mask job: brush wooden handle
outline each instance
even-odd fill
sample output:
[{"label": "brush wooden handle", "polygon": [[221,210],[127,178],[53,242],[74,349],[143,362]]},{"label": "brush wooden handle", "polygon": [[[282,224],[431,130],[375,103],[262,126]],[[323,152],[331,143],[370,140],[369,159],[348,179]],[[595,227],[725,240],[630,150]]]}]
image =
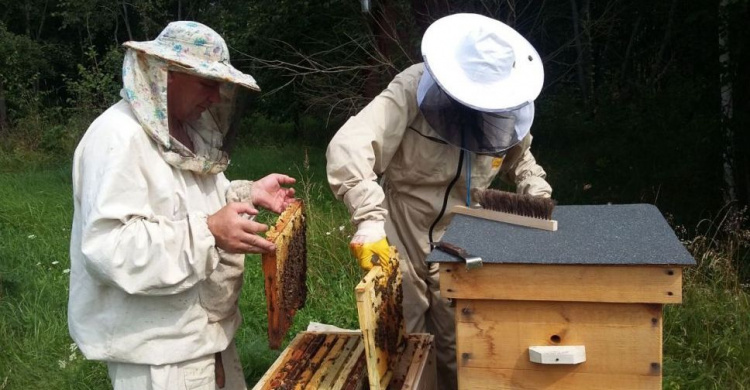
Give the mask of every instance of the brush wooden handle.
[{"label": "brush wooden handle", "polygon": [[450,210],[456,214],[461,214],[480,218],[522,226],[550,231],[557,231],[557,221],[523,216],[509,213],[501,212],[480,208],[470,208],[463,206],[455,206]]}]

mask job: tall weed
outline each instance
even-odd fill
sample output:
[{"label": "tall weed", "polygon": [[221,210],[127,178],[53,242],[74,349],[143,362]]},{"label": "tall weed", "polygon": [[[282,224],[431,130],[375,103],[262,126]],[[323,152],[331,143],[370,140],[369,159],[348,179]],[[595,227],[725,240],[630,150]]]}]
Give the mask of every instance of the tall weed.
[{"label": "tall weed", "polygon": [[[703,221],[698,225],[696,234],[683,242],[696,259],[697,265],[686,269],[684,273],[684,292],[682,305],[667,305],[665,309],[664,331],[665,369],[664,385],[666,389],[744,389],[750,387],[750,287],[747,283],[747,259],[750,246],[750,230],[742,226],[747,222],[747,210],[726,207],[716,219]],[[688,232],[682,227],[677,227],[675,231],[684,236]]]}]

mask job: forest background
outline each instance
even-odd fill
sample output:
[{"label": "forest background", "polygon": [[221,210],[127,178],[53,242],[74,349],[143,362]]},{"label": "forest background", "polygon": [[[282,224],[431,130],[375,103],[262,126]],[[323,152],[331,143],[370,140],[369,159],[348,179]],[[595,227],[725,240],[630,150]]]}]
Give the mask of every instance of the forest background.
[{"label": "forest background", "polygon": [[703,218],[713,218],[728,204],[742,210],[750,194],[750,35],[747,0],[649,1],[641,0],[497,1],[479,0],[454,2],[435,0],[338,1],[54,0],[1,1],[0,11],[0,134],[5,162],[28,159],[28,153],[67,158],[92,118],[119,99],[121,60],[124,40],[152,40],[170,20],[197,20],[217,30],[230,45],[233,64],[255,76],[264,91],[253,103],[242,132],[244,142],[301,142],[324,146],[339,126],[385,87],[392,77],[412,63],[420,62],[419,46],[422,33],[432,20],[454,12],[475,12],[494,17],[514,27],[532,42],[545,61],[545,87],[537,102],[533,149],[547,171],[560,204],[645,202],[655,204],[678,223],[692,225]]},{"label": "forest background", "polygon": [[[711,290],[696,300],[707,308],[674,313],[672,317],[698,318],[695,328],[706,327],[704,318],[739,315],[728,320],[746,324],[737,341],[731,332],[710,341],[706,351],[724,342],[739,367],[720,359],[712,362],[730,374],[728,381],[709,381],[719,388],[748,387],[748,294],[750,279],[748,213],[750,179],[750,1],[542,0],[408,0],[255,1],[243,0],[0,0],[0,196],[0,255],[0,332],[3,340],[28,336],[28,322],[13,323],[10,316],[22,313],[24,275],[18,269],[26,260],[17,253],[28,244],[8,244],[7,238],[28,228],[21,220],[48,223],[31,206],[28,188],[38,188],[45,200],[56,199],[65,204],[56,223],[63,227],[70,222],[69,196],[51,199],[42,180],[59,180],[68,191],[70,162],[76,143],[94,118],[119,98],[124,41],[154,39],[170,20],[195,20],[212,27],[228,41],[233,65],[255,76],[263,92],[252,100],[240,125],[237,150],[254,150],[274,156],[261,169],[274,170],[287,159],[317,170],[317,184],[308,184],[307,190],[323,189],[322,198],[331,199],[322,179],[323,149],[340,125],[377,95],[397,73],[420,60],[420,39],[428,24],[442,16],[458,12],[475,12],[496,18],[514,27],[535,46],[545,63],[545,87],[537,100],[533,152],[546,170],[558,204],[652,203],[659,208],[699,262],[686,287]],[[319,233],[350,230],[342,213]],[[13,381],[12,366],[0,367],[0,390]],[[679,372],[672,388],[689,383],[706,383]],[[708,359],[696,351],[692,363],[698,371]],[[266,356],[249,379],[256,378],[273,355]],[[673,342],[673,346],[695,351],[696,344]],[[253,157],[238,155],[235,161],[251,166]],[[18,361],[29,357],[19,352]],[[59,244],[64,251],[65,235]]]}]

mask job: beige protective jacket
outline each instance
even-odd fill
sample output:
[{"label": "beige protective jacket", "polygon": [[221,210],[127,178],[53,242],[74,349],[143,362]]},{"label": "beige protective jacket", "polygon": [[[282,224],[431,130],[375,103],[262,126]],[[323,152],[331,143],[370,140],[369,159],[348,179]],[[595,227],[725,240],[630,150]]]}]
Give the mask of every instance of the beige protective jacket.
[{"label": "beige protective jacket", "polygon": [[126,101],[120,101],[94,121],[76,149],[73,166],[74,215],[71,233],[71,274],[68,318],[70,334],[88,359],[155,365],[175,363],[212,354],[227,348],[241,320],[237,305],[244,267],[244,255],[231,255],[218,250],[206,222],[207,215],[217,212],[237,190],[249,186],[250,182],[229,182],[223,174],[201,174],[168,164],[153,139],[142,127]]},{"label": "beige protective jacket", "polygon": [[[416,95],[419,81],[424,69],[422,63],[410,67],[395,77],[388,87],[359,113],[349,119],[333,138],[327,149],[327,172],[329,184],[338,199],[342,199],[350,212],[352,223],[356,225],[365,220],[385,220],[389,240],[402,243],[411,261],[423,261],[430,249],[428,235],[431,226],[435,223],[432,240],[439,240],[448,224],[447,210],[435,224],[447,197],[446,210],[466,202],[466,160],[459,171],[459,163],[467,152],[462,152],[460,148],[445,143],[429,125],[419,111]],[[518,187],[516,192],[549,197],[552,189],[544,179],[546,175],[542,167],[537,164],[530,150],[531,136],[527,136],[522,142],[511,149],[504,158],[471,154],[471,188],[486,189],[497,175]]]}]

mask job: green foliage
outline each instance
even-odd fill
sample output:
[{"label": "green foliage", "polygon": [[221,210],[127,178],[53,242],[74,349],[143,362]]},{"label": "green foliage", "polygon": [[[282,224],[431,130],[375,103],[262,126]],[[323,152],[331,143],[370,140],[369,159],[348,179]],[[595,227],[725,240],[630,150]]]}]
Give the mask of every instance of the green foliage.
[{"label": "green foliage", "polygon": [[46,58],[44,46],[23,35],[18,35],[8,31],[4,23],[0,20],[0,46],[2,50],[0,57],[0,81],[4,89],[8,107],[8,114],[11,119],[36,114],[41,107],[43,94],[39,90],[39,82],[42,74],[50,72],[49,64]]},{"label": "green foliage", "polygon": [[[341,123],[378,93],[399,70],[420,59],[418,52],[422,31],[433,19],[455,12],[480,12],[511,24],[534,44],[545,61],[545,89],[537,100],[534,152],[547,170],[559,203],[650,202],[686,224],[715,213],[722,204],[722,155],[724,147],[719,124],[719,94],[716,3],[706,0],[683,4],[637,0],[629,2],[578,3],[579,34],[571,28],[571,4],[534,0],[516,5],[502,1],[422,2],[405,1],[373,2],[372,14],[362,14],[358,1],[330,0],[321,2],[228,0],[223,2],[135,0],[115,3],[101,0],[28,1],[9,3],[0,17],[0,75],[6,94],[10,129],[0,135],[18,155],[33,153],[69,154],[82,129],[83,119],[93,117],[117,98],[123,41],[152,39],[172,19],[196,20],[215,28],[229,44],[233,65],[255,76],[264,92],[255,100],[239,140],[244,144],[299,142],[324,146]],[[748,203],[750,156],[747,127],[750,102],[746,68],[750,57],[747,42],[750,37],[743,23],[749,13],[747,0],[729,1],[730,76],[735,90],[736,176],[741,204]],[[41,123],[42,129],[30,129],[31,123]]]},{"label": "green foliage", "polygon": [[18,120],[10,132],[0,132],[0,172],[14,172],[20,169],[36,169],[45,167],[55,163],[67,163],[80,138],[96,116],[96,112],[80,111],[72,115],[65,115],[61,109],[57,110],[48,110],[42,114],[28,115]]},{"label": "green foliage", "polygon": [[92,46],[85,51],[86,64],[77,64],[77,78],[69,78],[63,75],[68,92],[70,96],[67,101],[71,110],[87,112],[103,111],[119,100],[119,93],[122,84],[120,77],[123,59],[123,52],[115,46],[111,46],[103,55],[100,60],[96,49]]},{"label": "green foliage", "polygon": [[306,115],[297,118],[297,122],[289,121],[279,122],[259,113],[253,113],[243,118],[239,127],[236,142],[240,145],[256,145],[277,146],[291,143],[309,145],[319,147],[325,147],[332,134],[337,130],[337,126],[327,126],[317,117]]}]

